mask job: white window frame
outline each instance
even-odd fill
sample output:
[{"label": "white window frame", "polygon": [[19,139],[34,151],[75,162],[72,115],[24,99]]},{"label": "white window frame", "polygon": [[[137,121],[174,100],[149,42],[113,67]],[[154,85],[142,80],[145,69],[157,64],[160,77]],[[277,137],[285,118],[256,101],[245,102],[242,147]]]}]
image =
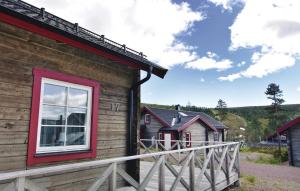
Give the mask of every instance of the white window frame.
[{"label": "white window frame", "polygon": [[[145,114],[144,117],[144,123],[146,124],[150,124],[151,122],[151,115],[149,114]],[[148,116],[150,120],[147,120],[147,118]]]},{"label": "white window frame", "polygon": [[[76,151],[89,150],[90,148],[91,129],[92,103],[92,94],[93,92],[92,87],[77,84],[56,80],[42,77],[41,84],[40,100],[39,107],[38,126],[37,137],[36,152],[37,154],[50,153],[61,152]],[[76,108],[86,108],[87,110],[86,122],[85,133],[85,144],[83,145],[55,146],[45,147],[41,147],[40,144],[41,128],[42,124],[41,123],[42,119],[43,107],[44,85],[45,83],[55,85],[66,87],[67,87],[68,91],[66,99],[68,100],[69,92],[69,88],[73,88],[87,91],[88,92],[88,96],[87,107],[73,107]],[[67,127],[67,123],[65,123],[65,125],[61,125],[62,127],[64,126],[65,130],[65,140],[66,142]],[[66,114],[68,111],[69,107],[66,102],[66,105],[62,105],[60,106],[65,106],[67,109]],[[44,125],[47,126],[52,126],[50,125]],[[55,126],[59,126],[57,125],[52,125]],[[59,106],[61,105],[57,105],[55,106]],[[67,121],[67,117],[66,115],[66,119]],[[50,105],[52,104],[47,104]]]},{"label": "white window frame", "polygon": [[186,147],[191,147],[191,132],[186,132],[185,135],[186,143]]}]

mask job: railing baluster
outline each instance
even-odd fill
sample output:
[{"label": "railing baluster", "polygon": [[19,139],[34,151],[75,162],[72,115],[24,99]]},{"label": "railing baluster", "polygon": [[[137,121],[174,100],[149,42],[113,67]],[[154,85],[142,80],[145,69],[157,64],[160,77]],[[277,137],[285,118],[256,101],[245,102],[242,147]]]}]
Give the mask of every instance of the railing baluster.
[{"label": "railing baluster", "polygon": [[228,157],[230,149],[228,146],[229,149],[226,151],[225,162],[225,169],[226,173],[225,171],[226,180],[228,185],[230,184],[230,179],[229,164],[229,155]]},{"label": "railing baluster", "polygon": [[165,191],[165,157],[163,154],[163,158],[162,161],[160,165],[159,172],[159,190],[161,191]]},{"label": "railing baluster", "polygon": [[215,191],[216,189],[215,185],[216,186],[215,174],[214,161],[214,148],[210,148],[212,149],[212,155],[210,159],[210,167],[211,183],[211,187],[212,191]]},{"label": "railing baluster", "polygon": [[18,179],[17,177],[16,183],[17,181],[16,187],[17,185],[17,191],[25,191],[25,177],[20,177]]},{"label": "railing baluster", "polygon": [[195,153],[194,151],[190,151],[192,152],[192,157],[190,161],[189,171],[190,185],[190,191],[194,191],[196,190],[195,187]]},{"label": "railing baluster", "polygon": [[117,163],[113,163],[112,170],[112,172],[109,179],[109,189],[110,191],[114,191],[116,190],[117,180],[116,176],[117,174],[116,175],[117,171]]}]

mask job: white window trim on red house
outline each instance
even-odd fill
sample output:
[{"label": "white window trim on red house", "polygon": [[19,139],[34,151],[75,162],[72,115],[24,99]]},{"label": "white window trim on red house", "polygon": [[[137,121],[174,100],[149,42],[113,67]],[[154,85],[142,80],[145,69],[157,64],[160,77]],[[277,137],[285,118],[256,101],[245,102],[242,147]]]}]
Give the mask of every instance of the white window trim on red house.
[{"label": "white window trim on red house", "polygon": [[191,147],[191,132],[187,132],[186,131],[185,136],[187,142],[186,143],[186,147],[189,147],[187,148]]},{"label": "white window trim on red house", "polygon": [[[33,82],[32,99],[28,145],[27,165],[31,166],[35,164],[78,159],[85,158],[92,158],[96,157],[97,138],[98,116],[99,93],[100,89],[100,84],[94,80],[90,80],[74,76],[47,70],[38,68],[33,68]],[[65,146],[57,148],[40,148],[40,142],[41,120],[42,109],[43,87],[45,82],[50,83],[57,84],[65,86],[74,87],[81,89],[85,89],[90,92],[88,94],[89,99],[87,107],[87,118],[89,118],[86,124],[86,141],[84,145],[74,145],[65,147]]]},{"label": "white window trim on red house", "polygon": [[144,117],[144,124],[146,124],[146,125],[151,123],[151,115],[149,114],[145,114]]},{"label": "white window trim on red house", "polygon": [[[90,138],[91,124],[92,92],[92,87],[75,84],[46,78],[42,78],[41,87],[41,92],[39,112],[39,123],[38,127],[36,151],[39,155],[40,153],[63,152],[72,151],[83,150],[88,150],[90,147]],[[66,115],[65,119],[66,121],[64,125],[55,125],[53,126],[58,127],[59,126],[64,128],[64,142],[66,142],[66,137],[68,125],[67,124],[67,115],[69,108],[78,108],[87,109],[86,124],[79,127],[84,127],[85,129],[85,137],[86,137],[84,145],[56,146],[44,147],[40,146],[40,141],[41,131],[42,121],[43,105],[51,106],[66,107],[66,112],[65,110]],[[43,103],[44,93],[45,87],[44,89],[44,84],[48,84],[55,85],[63,87],[65,87],[68,89],[66,97],[66,105],[53,105],[51,104]],[[85,107],[70,107],[68,104],[69,88],[72,88],[87,91],[88,95],[87,96],[87,106]],[[49,127],[52,125],[43,125]],[[76,125],[72,125],[73,128]]]}]

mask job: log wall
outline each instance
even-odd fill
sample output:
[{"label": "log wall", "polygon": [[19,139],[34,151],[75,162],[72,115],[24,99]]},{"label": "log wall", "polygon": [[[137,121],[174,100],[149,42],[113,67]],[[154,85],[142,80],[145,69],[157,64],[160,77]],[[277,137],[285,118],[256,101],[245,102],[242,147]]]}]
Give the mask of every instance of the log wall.
[{"label": "log wall", "polygon": [[[139,79],[139,71],[129,69],[127,66],[121,65],[115,62],[81,50],[20,29],[0,22],[0,172],[5,172],[58,164],[92,160],[88,159],[47,164],[41,164],[31,167],[26,166],[28,134],[32,92],[32,86],[33,82],[32,69],[38,67],[84,78],[98,81],[101,85],[100,91],[98,129],[97,140],[97,155],[96,159],[100,159],[124,156],[126,155],[128,93],[132,83]],[[54,175],[36,179],[36,181],[46,184],[50,190],[74,190],[74,188],[81,190],[86,189],[88,184],[96,177],[95,171],[101,171],[101,169],[72,172],[61,175]],[[112,104],[119,104],[119,111],[115,111],[111,109]]]}]

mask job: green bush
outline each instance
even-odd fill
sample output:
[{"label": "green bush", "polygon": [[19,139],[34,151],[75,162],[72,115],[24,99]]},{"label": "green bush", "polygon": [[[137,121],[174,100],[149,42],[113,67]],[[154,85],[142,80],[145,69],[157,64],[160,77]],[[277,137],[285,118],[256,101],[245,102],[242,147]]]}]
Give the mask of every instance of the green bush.
[{"label": "green bush", "polygon": [[275,150],[273,153],[274,158],[282,161],[283,162],[288,161],[288,150],[286,148],[282,148],[280,153],[279,154],[279,150]]},{"label": "green bush", "polygon": [[254,182],[255,184],[256,178],[256,177],[251,175],[248,175],[244,177],[247,181],[253,184]]}]

